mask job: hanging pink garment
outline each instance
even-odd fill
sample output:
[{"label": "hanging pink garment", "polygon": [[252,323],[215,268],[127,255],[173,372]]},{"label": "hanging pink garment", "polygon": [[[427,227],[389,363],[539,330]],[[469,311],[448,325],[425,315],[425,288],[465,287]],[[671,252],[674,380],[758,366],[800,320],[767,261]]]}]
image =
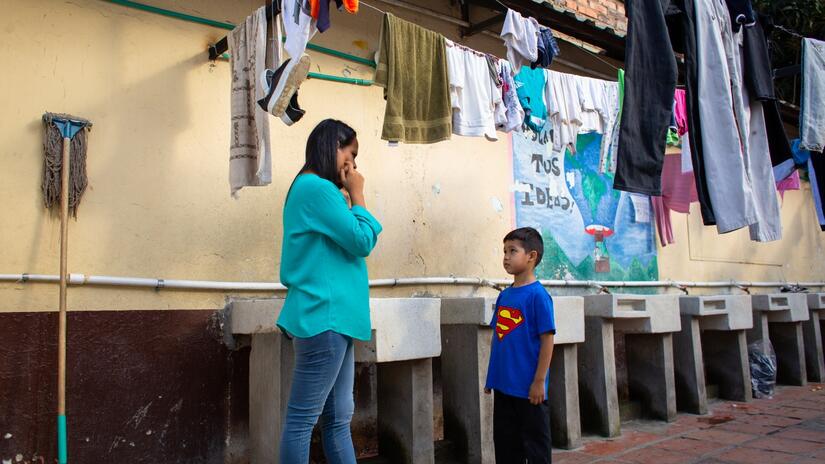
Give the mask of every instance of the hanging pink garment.
[{"label": "hanging pink garment", "polygon": [[688,123],[686,103],[686,93],[684,89],[676,89],[674,95],[675,104],[674,107],[674,115],[677,125],[679,137],[683,135],[688,131]]},{"label": "hanging pink garment", "polygon": [[681,162],[681,154],[665,155],[662,173],[662,197],[651,197],[660,240],[663,247],[675,243],[673,236],[670,215],[671,210],[682,213],[690,213],[690,203],[699,201],[695,186],[695,180],[692,172],[682,173]]},{"label": "hanging pink garment", "polygon": [[794,170],[792,174],[786,178],[776,183],[777,190],[784,201],[784,195],[785,191],[790,190],[800,190],[801,186],[799,174],[798,170]]}]

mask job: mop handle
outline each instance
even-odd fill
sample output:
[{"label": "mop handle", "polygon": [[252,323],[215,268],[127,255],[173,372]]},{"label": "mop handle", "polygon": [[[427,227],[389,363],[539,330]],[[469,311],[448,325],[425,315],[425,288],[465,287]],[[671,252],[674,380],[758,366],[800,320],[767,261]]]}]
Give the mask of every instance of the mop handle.
[{"label": "mop handle", "polygon": [[62,150],[61,191],[61,215],[60,266],[59,321],[58,366],[58,464],[67,464],[66,398],[66,355],[67,333],[67,263],[68,229],[69,183],[71,138],[64,136]]}]

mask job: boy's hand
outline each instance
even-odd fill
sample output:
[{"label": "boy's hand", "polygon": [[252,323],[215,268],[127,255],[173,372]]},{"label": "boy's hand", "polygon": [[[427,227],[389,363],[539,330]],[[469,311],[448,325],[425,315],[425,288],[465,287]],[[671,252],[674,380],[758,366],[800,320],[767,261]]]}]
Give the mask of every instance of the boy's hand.
[{"label": "boy's hand", "polygon": [[532,405],[538,405],[543,402],[546,398],[545,387],[545,381],[540,381],[534,380],[530,386],[529,395],[529,400]]},{"label": "boy's hand", "polygon": [[491,389],[487,388],[484,388],[484,393],[488,395],[491,394]]}]

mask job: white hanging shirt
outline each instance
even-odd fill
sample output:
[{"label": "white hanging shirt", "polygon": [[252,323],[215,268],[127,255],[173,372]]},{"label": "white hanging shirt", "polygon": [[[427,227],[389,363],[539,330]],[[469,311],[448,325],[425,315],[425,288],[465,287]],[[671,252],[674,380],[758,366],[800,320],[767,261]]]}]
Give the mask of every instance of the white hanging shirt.
[{"label": "white hanging shirt", "polygon": [[538,56],[538,42],[539,26],[537,22],[534,18],[525,18],[518,12],[508,9],[501,34],[500,35],[504,42],[507,49],[507,59],[512,66],[513,71],[517,73],[523,65],[529,65],[537,60]]},{"label": "white hanging shirt", "polygon": [[496,122],[506,120],[506,109],[502,100],[501,90],[497,87],[491,76],[486,56],[458,47],[448,41],[447,54],[448,75],[453,113],[453,134],[467,136],[484,136],[491,140],[498,140],[496,129]]}]

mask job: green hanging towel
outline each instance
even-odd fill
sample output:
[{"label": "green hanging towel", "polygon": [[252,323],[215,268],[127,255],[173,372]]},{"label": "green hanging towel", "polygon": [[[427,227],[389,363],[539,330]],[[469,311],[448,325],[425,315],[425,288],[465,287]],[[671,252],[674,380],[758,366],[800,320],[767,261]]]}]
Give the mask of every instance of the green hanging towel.
[{"label": "green hanging towel", "polygon": [[452,132],[452,114],[448,81],[445,38],[441,35],[386,13],[382,28],[378,63],[374,80],[376,85],[383,87],[386,105],[382,139],[407,143],[433,143],[449,139]]}]

